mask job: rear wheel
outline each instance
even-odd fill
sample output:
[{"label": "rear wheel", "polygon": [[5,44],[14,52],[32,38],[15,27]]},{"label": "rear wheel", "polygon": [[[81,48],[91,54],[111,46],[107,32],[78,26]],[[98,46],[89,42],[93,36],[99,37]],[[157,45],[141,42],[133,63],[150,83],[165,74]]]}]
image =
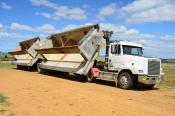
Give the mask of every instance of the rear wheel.
[{"label": "rear wheel", "polygon": [[123,72],[119,75],[118,82],[118,86],[123,89],[131,89],[133,86],[133,80],[131,76],[128,72]]},{"label": "rear wheel", "polygon": [[42,73],[42,70],[39,66],[39,64],[37,64],[37,69],[39,73]]},{"label": "rear wheel", "polygon": [[91,83],[94,82],[94,78],[92,74],[91,73],[90,71],[87,75],[87,81]]}]

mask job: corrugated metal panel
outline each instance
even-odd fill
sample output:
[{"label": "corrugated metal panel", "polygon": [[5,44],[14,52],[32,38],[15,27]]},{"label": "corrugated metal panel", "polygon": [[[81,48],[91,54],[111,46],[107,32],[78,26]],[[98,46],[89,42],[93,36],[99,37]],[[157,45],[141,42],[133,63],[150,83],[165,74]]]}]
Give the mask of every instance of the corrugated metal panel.
[{"label": "corrugated metal panel", "polygon": [[80,44],[79,48],[81,51],[84,57],[88,60],[90,60],[94,54],[94,53],[98,47],[98,46],[102,46],[101,43],[102,45],[104,38],[103,40],[103,35],[98,33],[97,29],[94,30],[93,28],[87,35],[88,35],[90,36],[86,36],[86,37],[82,39],[84,40],[80,42]]},{"label": "corrugated metal panel", "polygon": [[35,49],[39,49],[40,48],[39,41],[38,39],[31,47],[27,50],[30,55],[34,58],[36,57],[37,53]]}]

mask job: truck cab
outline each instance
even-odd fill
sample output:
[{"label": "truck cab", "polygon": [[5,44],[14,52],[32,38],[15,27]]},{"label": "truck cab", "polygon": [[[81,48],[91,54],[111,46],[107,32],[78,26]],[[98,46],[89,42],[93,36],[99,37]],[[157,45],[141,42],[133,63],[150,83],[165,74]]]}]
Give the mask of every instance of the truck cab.
[{"label": "truck cab", "polygon": [[[159,83],[162,79],[163,81],[163,74],[161,66],[161,59],[155,58],[151,58],[143,56],[143,48],[141,44],[132,42],[124,41],[113,41],[115,42],[110,42],[108,52],[108,60],[107,67],[108,71],[112,71],[117,72],[118,77],[118,84],[120,84],[120,87],[123,88],[129,88],[135,84],[133,83],[138,83],[152,87],[157,83]],[[126,85],[129,83],[131,83],[130,85]],[[131,81],[132,79],[132,82],[128,82]],[[129,78],[128,76],[129,74]]]}]

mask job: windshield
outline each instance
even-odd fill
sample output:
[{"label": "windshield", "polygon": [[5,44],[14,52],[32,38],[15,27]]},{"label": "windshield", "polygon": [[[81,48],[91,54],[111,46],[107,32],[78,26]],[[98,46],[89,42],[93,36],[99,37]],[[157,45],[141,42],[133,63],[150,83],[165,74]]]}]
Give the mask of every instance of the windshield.
[{"label": "windshield", "polygon": [[142,56],[143,55],[142,48],[140,47],[131,46],[123,45],[123,54],[134,55],[138,56]]}]

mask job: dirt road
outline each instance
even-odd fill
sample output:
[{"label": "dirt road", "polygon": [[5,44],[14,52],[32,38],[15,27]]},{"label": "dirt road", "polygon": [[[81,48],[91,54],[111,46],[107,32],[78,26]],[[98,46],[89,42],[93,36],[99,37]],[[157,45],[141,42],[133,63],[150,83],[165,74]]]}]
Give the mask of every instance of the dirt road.
[{"label": "dirt road", "polygon": [[10,105],[6,106],[7,112],[0,115],[8,115],[8,113],[17,116],[79,116],[175,116],[175,99],[172,97],[175,96],[175,90],[171,89],[166,89],[142,90],[123,90],[108,85],[114,85],[113,83],[105,82],[98,81],[97,83],[85,83],[69,79],[70,78],[61,78],[57,77],[38,74],[37,72],[32,72],[22,71],[14,69],[0,69],[0,93],[2,93],[9,98]]}]

